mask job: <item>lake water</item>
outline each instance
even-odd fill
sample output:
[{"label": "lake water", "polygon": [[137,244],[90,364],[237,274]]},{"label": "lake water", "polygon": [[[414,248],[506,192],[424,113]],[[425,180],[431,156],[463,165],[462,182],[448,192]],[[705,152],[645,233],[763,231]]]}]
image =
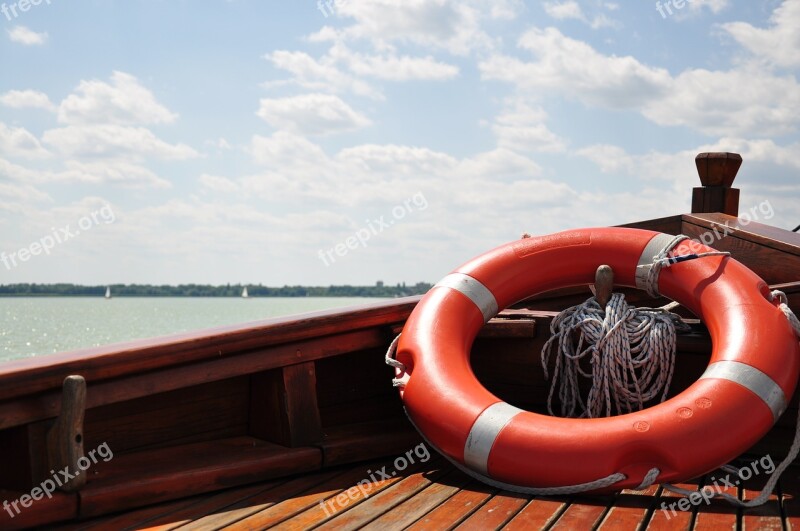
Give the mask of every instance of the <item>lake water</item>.
[{"label": "lake water", "polygon": [[48,354],[65,351],[218,326],[252,321],[325,309],[363,304],[380,300],[376,298],[309,297],[305,298],[144,298],[68,298],[64,297],[20,298],[4,298],[0,299],[0,361]]}]

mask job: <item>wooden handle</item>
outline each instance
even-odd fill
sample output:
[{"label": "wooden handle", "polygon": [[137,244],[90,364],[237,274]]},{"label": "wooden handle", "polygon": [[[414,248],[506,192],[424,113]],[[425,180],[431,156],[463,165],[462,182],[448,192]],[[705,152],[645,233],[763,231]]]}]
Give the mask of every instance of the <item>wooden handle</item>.
[{"label": "wooden handle", "polygon": [[602,308],[605,308],[611,297],[613,289],[614,277],[613,269],[607,265],[602,265],[597,268],[595,278],[595,299]]}]

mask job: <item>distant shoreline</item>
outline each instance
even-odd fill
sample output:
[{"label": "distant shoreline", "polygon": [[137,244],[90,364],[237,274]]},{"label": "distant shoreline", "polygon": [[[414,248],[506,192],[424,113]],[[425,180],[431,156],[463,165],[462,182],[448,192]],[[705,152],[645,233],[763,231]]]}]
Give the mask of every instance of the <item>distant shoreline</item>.
[{"label": "distant shoreline", "polygon": [[431,288],[431,284],[422,282],[408,286],[404,283],[386,287],[381,281],[372,286],[294,286],[272,287],[248,284],[228,284],[219,286],[192,284],[174,286],[164,285],[116,284],[97,286],[87,286],[72,284],[16,284],[0,285],[0,297],[104,297],[108,287],[113,297],[241,297],[243,289],[247,288],[248,298],[271,297],[358,297],[389,298],[423,294]]}]

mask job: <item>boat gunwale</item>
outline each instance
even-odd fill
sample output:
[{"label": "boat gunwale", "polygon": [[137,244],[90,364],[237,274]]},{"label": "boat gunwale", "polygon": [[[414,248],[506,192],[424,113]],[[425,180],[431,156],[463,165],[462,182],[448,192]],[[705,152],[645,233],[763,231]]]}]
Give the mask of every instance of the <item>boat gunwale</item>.
[{"label": "boat gunwale", "polygon": [[229,325],[64,352],[38,357],[34,357],[0,363],[0,402],[60,388],[65,377],[70,374],[82,374],[90,384],[103,380],[203,361],[226,356],[234,356],[257,349],[317,337],[389,324],[404,320],[422,298],[418,295],[390,300],[271,318],[244,323]]}]

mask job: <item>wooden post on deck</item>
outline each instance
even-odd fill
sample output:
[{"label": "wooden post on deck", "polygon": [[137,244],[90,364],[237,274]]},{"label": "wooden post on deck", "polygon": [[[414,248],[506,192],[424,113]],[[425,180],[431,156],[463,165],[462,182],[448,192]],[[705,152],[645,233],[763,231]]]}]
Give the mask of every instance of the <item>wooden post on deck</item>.
[{"label": "wooden post on deck", "polygon": [[714,213],[718,212],[738,217],[739,199],[739,189],[731,187],[739,169],[742,163],[742,158],[738,153],[717,152],[697,154],[695,161],[698,173],[703,186],[694,188],[692,198],[692,213]]},{"label": "wooden post on deck", "polygon": [[64,380],[62,389],[61,410],[59,415],[47,434],[47,447],[49,466],[56,471],[65,470],[75,476],[63,484],[59,483],[59,489],[66,492],[73,492],[78,490],[86,484],[86,474],[78,471],[78,461],[84,457],[83,444],[83,426],[86,403],[86,381],[81,375],[71,375]]}]

